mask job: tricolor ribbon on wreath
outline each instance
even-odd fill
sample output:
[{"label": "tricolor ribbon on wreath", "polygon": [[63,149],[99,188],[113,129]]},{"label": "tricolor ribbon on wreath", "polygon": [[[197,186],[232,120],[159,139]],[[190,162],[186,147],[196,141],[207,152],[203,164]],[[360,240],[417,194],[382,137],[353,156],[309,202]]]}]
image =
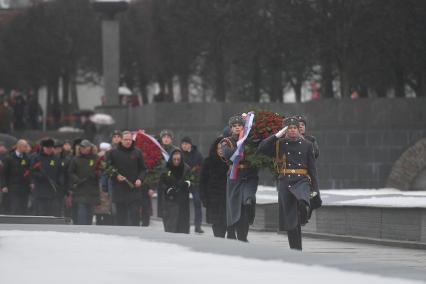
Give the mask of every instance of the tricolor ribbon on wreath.
[{"label": "tricolor ribbon on wreath", "polygon": [[249,134],[253,124],[254,120],[254,112],[250,112],[243,118],[245,119],[245,123],[244,128],[237,143],[237,148],[233,155],[231,156],[230,160],[232,161],[232,165],[230,173],[230,178],[234,180],[236,179],[238,172],[238,167],[241,160],[243,159],[244,155],[244,143],[246,140]]}]

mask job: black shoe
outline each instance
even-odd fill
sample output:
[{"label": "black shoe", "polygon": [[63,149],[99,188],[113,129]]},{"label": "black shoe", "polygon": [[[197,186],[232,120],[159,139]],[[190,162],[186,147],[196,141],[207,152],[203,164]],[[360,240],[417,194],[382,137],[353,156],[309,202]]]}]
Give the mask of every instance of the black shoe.
[{"label": "black shoe", "polygon": [[196,228],[195,231],[196,233],[203,234],[204,232],[201,228],[200,226],[200,228]]}]

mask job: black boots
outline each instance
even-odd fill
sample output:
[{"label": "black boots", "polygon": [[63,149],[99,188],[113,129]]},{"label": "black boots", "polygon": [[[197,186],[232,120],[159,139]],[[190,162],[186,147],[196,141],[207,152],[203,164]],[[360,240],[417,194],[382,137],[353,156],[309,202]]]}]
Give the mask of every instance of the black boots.
[{"label": "black boots", "polygon": [[301,228],[300,223],[296,228],[287,232],[289,244],[290,248],[296,250],[302,250],[302,243]]}]

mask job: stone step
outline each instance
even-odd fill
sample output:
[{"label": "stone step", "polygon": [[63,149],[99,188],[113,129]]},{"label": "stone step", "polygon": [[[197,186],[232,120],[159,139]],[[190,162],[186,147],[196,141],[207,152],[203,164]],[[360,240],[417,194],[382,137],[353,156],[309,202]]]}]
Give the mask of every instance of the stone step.
[{"label": "stone step", "polygon": [[62,217],[44,216],[36,216],[16,215],[0,215],[0,223],[3,224],[57,224],[55,225],[62,224],[66,224],[65,220],[66,219]]}]

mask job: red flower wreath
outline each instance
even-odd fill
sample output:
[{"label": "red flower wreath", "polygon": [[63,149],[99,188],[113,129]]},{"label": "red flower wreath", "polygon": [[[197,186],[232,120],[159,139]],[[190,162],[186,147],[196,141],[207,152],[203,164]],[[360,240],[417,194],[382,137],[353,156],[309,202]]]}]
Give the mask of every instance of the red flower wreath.
[{"label": "red flower wreath", "polygon": [[144,181],[144,184],[152,188],[155,187],[156,183],[158,182],[161,171],[162,165],[162,159],[163,157],[160,148],[147,136],[143,130],[136,131],[135,142],[135,146],[142,151],[143,156],[145,164],[148,170],[147,174]]}]

